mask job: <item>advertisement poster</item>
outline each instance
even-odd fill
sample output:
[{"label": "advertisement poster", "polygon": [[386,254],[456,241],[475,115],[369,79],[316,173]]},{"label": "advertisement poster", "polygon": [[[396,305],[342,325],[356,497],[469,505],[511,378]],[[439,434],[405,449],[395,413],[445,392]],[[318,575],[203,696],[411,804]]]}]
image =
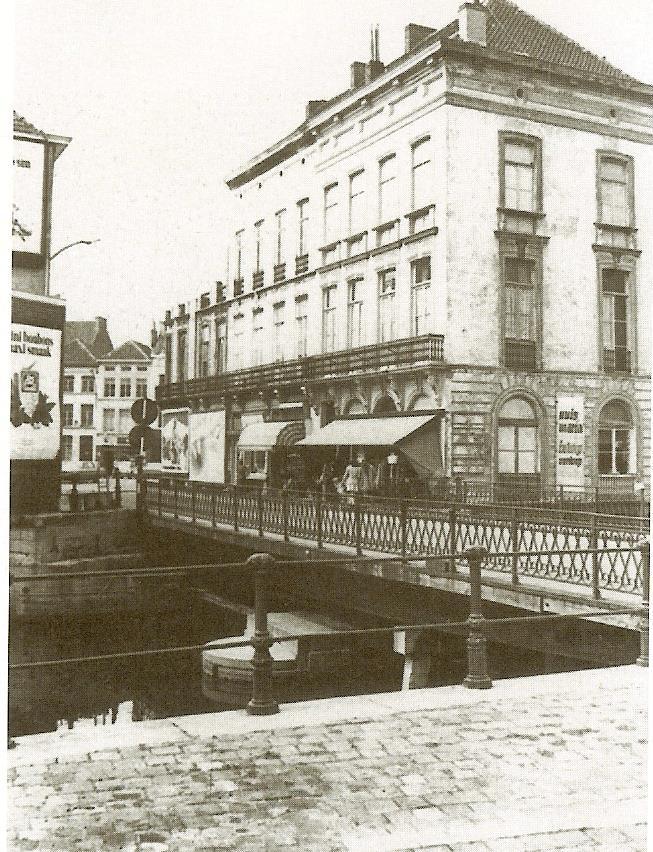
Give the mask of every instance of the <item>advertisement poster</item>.
[{"label": "advertisement poster", "polygon": [[225,443],[225,411],[216,411],[190,415],[189,422],[190,450],[190,479],[196,481],[224,483],[225,479],[224,463]]},{"label": "advertisement poster", "polygon": [[161,466],[165,470],[188,473],[189,465],[189,454],[188,409],[176,409],[162,412],[161,445]]},{"label": "advertisement poster", "polygon": [[60,410],[59,401],[61,358],[61,331],[28,325],[11,323],[10,449],[12,460],[39,460],[54,459],[60,447]]},{"label": "advertisement poster", "polygon": [[573,396],[558,396],[556,410],[556,482],[558,486],[584,487],[585,435],[584,410],[584,398],[581,394]]},{"label": "advertisement poster", "polygon": [[15,138],[14,143],[13,170],[12,240],[12,251],[41,254],[42,250],[42,214],[45,146],[40,143]]}]

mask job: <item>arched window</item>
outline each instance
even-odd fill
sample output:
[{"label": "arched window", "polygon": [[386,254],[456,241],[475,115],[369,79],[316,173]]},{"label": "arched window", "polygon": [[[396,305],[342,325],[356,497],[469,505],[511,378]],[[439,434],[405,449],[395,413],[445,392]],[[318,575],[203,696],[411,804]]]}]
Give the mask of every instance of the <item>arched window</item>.
[{"label": "arched window", "polygon": [[602,475],[621,475],[633,473],[635,467],[634,434],[632,417],[630,407],[621,400],[611,400],[604,405],[599,416],[598,443],[598,472]]},{"label": "arched window", "polygon": [[511,397],[501,407],[498,417],[498,474],[512,474],[531,475],[539,473],[539,447],[537,418],[533,407],[526,399],[519,397]]},{"label": "arched window", "polygon": [[346,415],[351,416],[362,415],[367,413],[365,406],[359,399],[353,398],[348,404],[346,410]]},{"label": "arched window", "polygon": [[373,413],[378,415],[385,414],[390,414],[397,413],[397,407],[393,399],[388,395],[382,395],[375,405]]}]

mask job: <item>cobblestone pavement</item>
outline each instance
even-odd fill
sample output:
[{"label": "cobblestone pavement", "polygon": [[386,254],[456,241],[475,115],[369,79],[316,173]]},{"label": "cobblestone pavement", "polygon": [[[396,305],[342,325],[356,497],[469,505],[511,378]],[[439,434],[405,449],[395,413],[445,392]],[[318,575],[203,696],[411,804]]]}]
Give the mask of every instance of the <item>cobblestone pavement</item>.
[{"label": "cobblestone pavement", "polygon": [[70,739],[48,735],[23,738],[9,756],[8,849],[13,850],[117,850],[149,852],[228,850],[263,852],[292,849],[310,852],[406,850],[426,852],[522,852],[557,849],[567,852],[645,850],[646,719],[647,671],[636,666],[499,682],[489,692],[472,692],[460,687],[286,705],[276,717],[253,718],[231,713],[131,725],[129,732],[109,731]]}]

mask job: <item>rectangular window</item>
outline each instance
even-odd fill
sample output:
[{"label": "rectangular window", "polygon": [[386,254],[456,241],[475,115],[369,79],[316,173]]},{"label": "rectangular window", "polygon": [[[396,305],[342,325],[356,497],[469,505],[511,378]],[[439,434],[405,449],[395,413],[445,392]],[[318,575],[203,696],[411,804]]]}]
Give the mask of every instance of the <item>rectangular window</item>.
[{"label": "rectangular window", "polygon": [[68,393],[74,393],[74,375],[69,374],[65,374],[63,381],[63,392]]},{"label": "rectangular window", "polygon": [[411,262],[412,304],[412,333],[416,336],[427,334],[431,331],[430,319],[431,269],[431,257],[427,256]]},{"label": "rectangular window", "polygon": [[629,320],[628,274],[622,270],[614,269],[602,269],[602,325],[603,361],[604,369],[608,372],[630,372]]},{"label": "rectangular window", "polygon": [[336,298],[337,286],[331,286],[326,288],[322,292],[322,350],[326,353],[332,352],[336,350],[337,331],[336,322]]},{"label": "rectangular window", "polygon": [[136,379],[136,398],[147,398],[147,379]]},{"label": "rectangular window", "polygon": [[283,349],[284,339],[285,303],[281,302],[273,305],[273,341],[274,357],[275,361],[284,361],[284,353]]},{"label": "rectangular window", "polygon": [[356,348],[364,345],[363,295],[363,278],[358,278],[348,282],[348,303],[347,326],[347,342],[348,348]]},{"label": "rectangular window", "polygon": [[349,234],[355,234],[365,229],[366,221],[365,198],[365,172],[363,170],[351,175],[349,179]]},{"label": "rectangular window", "polygon": [[599,171],[599,206],[598,217],[601,224],[615,225],[626,227],[631,226],[633,220],[631,200],[632,193],[631,172],[631,165],[628,159],[601,154],[598,161]]},{"label": "rectangular window", "polygon": [[390,341],[395,338],[395,304],[396,282],[396,267],[391,267],[379,272],[379,343]]},{"label": "rectangular window", "polygon": [[244,317],[242,314],[234,317],[233,328],[233,340],[232,363],[234,370],[242,369],[244,365]]},{"label": "rectangular window", "polygon": [[598,472],[603,475],[627,475],[630,471],[630,453],[631,433],[628,427],[621,428],[599,428],[598,437]]},{"label": "rectangular window", "polygon": [[93,435],[81,435],[79,441],[79,462],[93,462]]},{"label": "rectangular window", "polygon": [[61,440],[62,450],[62,456],[64,461],[72,461],[73,449],[73,435],[63,435]]},{"label": "rectangular window", "polygon": [[113,433],[115,430],[115,409],[105,409],[103,412],[103,431],[106,433]]},{"label": "rectangular window", "polygon": [[130,378],[120,378],[120,398],[129,398],[131,395],[131,390],[132,386]]},{"label": "rectangular window", "polygon": [[94,406],[91,404],[82,404],[81,409],[81,427],[92,427],[94,420]]},{"label": "rectangular window", "polygon": [[259,220],[255,225],[255,270],[256,272],[260,271],[261,266],[262,236],[262,232],[264,220]]},{"label": "rectangular window", "polygon": [[227,325],[225,321],[217,321],[216,326],[216,372],[220,374],[226,372],[227,368]]},{"label": "rectangular window", "polygon": [[534,271],[533,262],[514,258],[506,258],[505,263],[505,337],[517,340],[535,341],[535,310]]},{"label": "rectangular window", "polygon": [[307,353],[308,319],[308,313],[307,309],[308,303],[308,299],[306,295],[295,299],[295,333],[297,357],[300,358],[306,357]]},{"label": "rectangular window", "polygon": [[243,240],[243,229],[235,233],[235,278],[239,280],[242,278],[242,262]]},{"label": "rectangular window", "polygon": [[185,381],[187,378],[187,367],[188,363],[187,346],[187,333],[186,329],[179,329],[177,337],[177,372],[176,381]]},{"label": "rectangular window", "polygon": [[260,366],[264,361],[264,334],[263,311],[259,310],[253,314],[252,321],[252,366]]},{"label": "rectangular window", "polygon": [[111,377],[109,378],[105,378],[104,383],[104,397],[115,397],[116,385],[115,378]]},{"label": "rectangular window", "polygon": [[533,425],[506,425],[498,426],[498,472],[505,474],[537,474],[537,427]]},{"label": "rectangular window", "polygon": [[536,173],[536,166],[538,162],[538,150],[535,140],[512,137],[502,138],[503,144],[503,197],[501,206],[512,210],[528,212],[535,212],[538,208],[537,200],[539,179]]},{"label": "rectangular window", "polygon": [[284,248],[285,226],[285,219],[286,209],[277,212],[275,217],[276,219],[276,232],[277,236],[276,255],[276,265],[280,264],[284,262]]},{"label": "rectangular window", "polygon": [[336,239],[338,234],[338,224],[337,220],[338,208],[338,200],[337,196],[338,188],[338,184],[334,183],[324,188],[324,238],[326,243],[330,243]]},{"label": "rectangular window", "polygon": [[127,435],[131,429],[134,424],[131,418],[131,414],[130,409],[120,409],[119,430],[120,435]]},{"label": "rectangular window", "polygon": [[63,404],[62,409],[62,418],[64,427],[73,427],[73,404]]},{"label": "rectangular window", "polygon": [[297,203],[298,211],[298,256],[301,257],[308,253],[308,246],[307,242],[308,230],[308,223],[309,219],[308,212],[308,199],[302,199]]},{"label": "rectangular window", "polygon": [[412,210],[418,210],[425,207],[433,202],[433,179],[431,171],[431,141],[428,137],[419,141],[412,146]]},{"label": "rectangular window", "polygon": [[95,386],[95,381],[94,376],[82,376],[81,383],[82,389],[82,393],[90,393],[94,392]]},{"label": "rectangular window", "polygon": [[397,169],[397,160],[396,155],[390,155],[379,162],[379,222],[385,222],[397,217],[398,213],[398,192]]},{"label": "rectangular window", "polygon": [[199,368],[199,376],[204,377],[209,375],[210,355],[210,325],[206,323],[201,326],[200,335]]}]

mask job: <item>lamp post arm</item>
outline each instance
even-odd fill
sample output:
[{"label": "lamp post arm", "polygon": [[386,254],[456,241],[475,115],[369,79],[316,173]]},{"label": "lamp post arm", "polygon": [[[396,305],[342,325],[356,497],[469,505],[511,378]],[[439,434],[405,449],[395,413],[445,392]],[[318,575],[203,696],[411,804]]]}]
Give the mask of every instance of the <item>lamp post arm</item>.
[{"label": "lamp post arm", "polygon": [[64,246],[58,250],[48,258],[48,261],[51,261],[64,251],[74,246],[82,244],[86,245],[90,245],[100,241],[99,238],[94,240],[79,240],[71,243]]}]

